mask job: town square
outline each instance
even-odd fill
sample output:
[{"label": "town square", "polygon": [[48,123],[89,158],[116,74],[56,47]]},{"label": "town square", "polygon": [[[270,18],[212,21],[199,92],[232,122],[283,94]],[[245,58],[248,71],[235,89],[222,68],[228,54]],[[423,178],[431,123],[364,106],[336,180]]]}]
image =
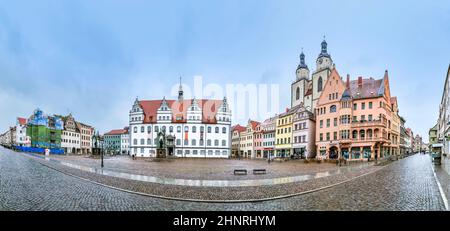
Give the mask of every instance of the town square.
[{"label": "town square", "polygon": [[[325,7],[319,4],[296,1],[277,4],[273,2],[179,3],[158,3],[157,9],[147,2],[73,3],[61,1],[53,9],[26,10],[27,17],[22,17],[21,6],[14,4],[0,13],[0,98],[0,211],[364,211],[448,211],[450,194],[450,72],[448,34],[450,4],[438,1],[425,6],[415,2],[404,14],[407,19],[397,19],[396,9],[404,8],[401,3],[393,3],[388,10],[382,3],[368,3],[369,7],[350,1],[341,5],[334,3]],[[185,217],[186,224],[207,225],[207,220]],[[379,23],[376,9],[385,10],[385,19]],[[423,22],[416,17],[419,12],[430,16]],[[255,21],[245,16],[254,10]],[[120,21],[114,14],[128,15]],[[346,30],[340,23],[350,25]]]}]

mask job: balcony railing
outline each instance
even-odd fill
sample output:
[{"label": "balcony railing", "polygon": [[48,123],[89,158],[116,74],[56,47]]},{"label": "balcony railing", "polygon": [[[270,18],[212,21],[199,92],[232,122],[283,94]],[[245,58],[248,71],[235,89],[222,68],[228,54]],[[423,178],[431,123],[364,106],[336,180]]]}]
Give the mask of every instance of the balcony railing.
[{"label": "balcony railing", "polygon": [[384,120],[385,121],[379,120],[370,120],[372,121],[365,120],[361,120],[359,121],[352,121],[352,126],[360,127],[375,126],[381,126],[385,127],[387,126],[387,122]]},{"label": "balcony railing", "polygon": [[386,142],[390,140],[388,138],[384,136],[378,137],[373,136],[371,137],[364,137],[352,138],[342,139],[339,141],[344,142],[357,142],[374,141],[382,141]]}]

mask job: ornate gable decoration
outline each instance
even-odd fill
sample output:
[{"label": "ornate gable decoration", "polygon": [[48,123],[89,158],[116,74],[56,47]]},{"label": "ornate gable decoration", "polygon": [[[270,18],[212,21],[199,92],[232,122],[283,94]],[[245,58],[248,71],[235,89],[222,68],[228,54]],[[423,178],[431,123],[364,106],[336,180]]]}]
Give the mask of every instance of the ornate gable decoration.
[{"label": "ornate gable decoration", "polygon": [[171,110],[165,98],[166,97],[164,97],[158,110],[161,111],[169,111]]},{"label": "ornate gable decoration", "polygon": [[198,100],[194,98],[193,100],[192,98],[191,106],[190,104],[189,111],[200,111],[200,109],[199,105]]},{"label": "ornate gable decoration", "polygon": [[228,102],[227,104],[227,99],[228,98],[224,97],[223,102],[218,109],[218,112],[224,112],[222,113],[230,112]]},{"label": "ornate gable decoration", "polygon": [[141,112],[142,110],[142,109],[139,102],[138,98],[136,97],[135,101],[133,105],[131,113],[132,112]]}]

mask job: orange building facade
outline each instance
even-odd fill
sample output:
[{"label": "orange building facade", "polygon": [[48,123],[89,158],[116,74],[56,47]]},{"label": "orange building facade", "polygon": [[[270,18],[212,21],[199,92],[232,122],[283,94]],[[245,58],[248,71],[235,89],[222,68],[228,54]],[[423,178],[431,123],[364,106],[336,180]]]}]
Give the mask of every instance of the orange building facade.
[{"label": "orange building facade", "polygon": [[326,82],[315,109],[316,119],[316,151],[319,158],[331,159],[344,158],[348,160],[363,160],[379,158],[399,154],[400,128],[400,122],[396,97],[391,97],[388,74],[387,70],[382,79],[364,78],[360,77],[356,80],[350,81],[348,74],[345,83],[342,79],[334,67],[332,72]]}]

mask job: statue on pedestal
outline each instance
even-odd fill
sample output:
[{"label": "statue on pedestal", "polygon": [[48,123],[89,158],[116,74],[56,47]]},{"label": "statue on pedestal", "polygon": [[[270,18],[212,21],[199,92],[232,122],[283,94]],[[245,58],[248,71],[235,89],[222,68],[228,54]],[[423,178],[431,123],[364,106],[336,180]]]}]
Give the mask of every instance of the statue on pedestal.
[{"label": "statue on pedestal", "polygon": [[157,139],[158,143],[156,151],[156,158],[166,158],[166,154],[167,150],[166,151],[165,137],[165,133],[161,132],[158,132]]}]

